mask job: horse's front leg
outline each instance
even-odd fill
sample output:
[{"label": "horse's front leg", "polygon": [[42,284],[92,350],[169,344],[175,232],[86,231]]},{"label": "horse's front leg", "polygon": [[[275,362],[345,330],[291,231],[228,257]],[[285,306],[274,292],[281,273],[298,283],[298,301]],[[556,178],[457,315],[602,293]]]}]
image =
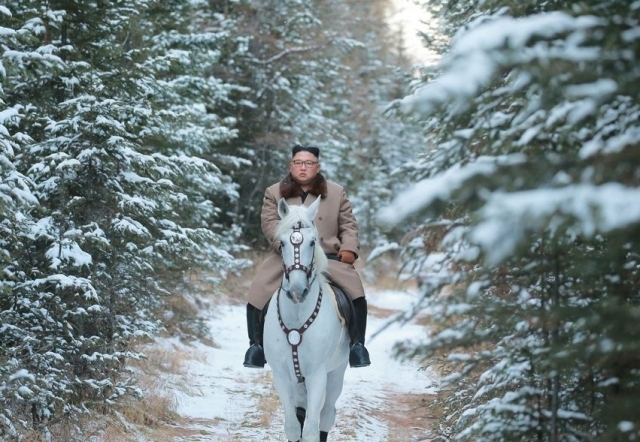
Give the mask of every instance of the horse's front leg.
[{"label": "horse's front leg", "polygon": [[320,416],[325,400],[327,381],[327,376],[325,370],[319,370],[312,376],[306,377],[305,381],[307,393],[307,403],[306,418],[302,436],[302,442],[320,442]]},{"label": "horse's front leg", "polygon": [[347,364],[346,360],[343,365],[328,374],[327,379],[326,397],[320,417],[320,430],[323,431],[329,432],[334,425],[336,417],[336,409],[335,405],[339,398],[342,391]]},{"label": "horse's front leg", "polygon": [[301,425],[298,419],[296,412],[296,408],[291,404],[285,406],[283,402],[284,420],[284,426],[285,434],[289,442],[295,442],[300,441],[301,431]]},{"label": "horse's front leg", "polygon": [[274,373],[273,376],[273,383],[282,405],[284,416],[284,428],[287,439],[292,442],[296,442],[300,440],[301,432],[301,425],[296,414],[296,384],[292,384],[288,379],[284,379]]}]

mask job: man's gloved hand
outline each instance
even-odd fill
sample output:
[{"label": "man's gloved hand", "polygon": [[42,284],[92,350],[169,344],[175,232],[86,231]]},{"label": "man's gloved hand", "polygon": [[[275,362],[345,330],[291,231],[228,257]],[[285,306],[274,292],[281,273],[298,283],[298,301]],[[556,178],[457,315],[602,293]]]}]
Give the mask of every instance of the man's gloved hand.
[{"label": "man's gloved hand", "polygon": [[350,251],[344,250],[345,251],[340,251],[338,254],[339,257],[341,262],[348,264],[352,264],[356,261],[356,257],[355,253]]}]

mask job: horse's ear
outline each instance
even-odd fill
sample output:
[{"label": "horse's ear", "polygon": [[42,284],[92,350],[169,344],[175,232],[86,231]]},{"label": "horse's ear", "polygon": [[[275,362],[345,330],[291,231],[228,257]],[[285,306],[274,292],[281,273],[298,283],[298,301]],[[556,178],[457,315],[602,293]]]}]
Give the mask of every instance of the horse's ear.
[{"label": "horse's ear", "polygon": [[287,214],[289,213],[289,207],[285,199],[281,198],[278,202],[278,213],[281,219],[284,219]]},{"label": "horse's ear", "polygon": [[316,200],[309,206],[307,210],[308,210],[309,216],[311,220],[314,220],[317,214],[319,206],[321,200],[321,196],[318,196]]}]

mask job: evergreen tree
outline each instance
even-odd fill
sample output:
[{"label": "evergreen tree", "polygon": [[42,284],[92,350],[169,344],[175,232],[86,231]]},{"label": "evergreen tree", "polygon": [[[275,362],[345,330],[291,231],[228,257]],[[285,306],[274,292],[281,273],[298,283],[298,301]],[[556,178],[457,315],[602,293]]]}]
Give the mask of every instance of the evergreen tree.
[{"label": "evergreen tree", "polygon": [[340,9],[333,4],[323,15],[323,21],[331,23],[344,30],[345,38],[359,43],[347,52],[341,51],[334,55],[344,66],[344,77],[336,99],[341,99],[345,102],[336,117],[342,123],[339,129],[347,143],[330,142],[332,147],[322,162],[334,180],[346,186],[359,224],[361,241],[370,247],[383,240],[374,221],[376,211],[391,199],[397,190],[408,182],[400,175],[395,175],[397,168],[402,165],[406,158],[413,158],[424,149],[420,126],[414,124],[387,107],[390,101],[403,96],[408,90],[407,85],[411,79],[408,69],[412,62],[397,51],[400,39],[387,22],[388,5],[383,2],[365,3],[346,0]]},{"label": "evergreen tree", "polygon": [[[19,429],[13,417],[16,405],[24,407],[24,403],[18,405],[21,397],[29,393],[28,387],[22,388],[24,372],[18,360],[11,357],[13,347],[21,344],[25,338],[29,337],[29,331],[22,322],[15,322],[11,311],[14,300],[11,295],[14,288],[22,283],[27,275],[22,272],[18,263],[21,259],[25,244],[29,243],[29,234],[34,225],[29,211],[39,204],[33,192],[34,186],[28,177],[18,171],[15,166],[16,157],[20,155],[28,137],[16,131],[22,117],[19,106],[7,106],[4,88],[0,85],[0,106],[3,110],[0,114],[0,220],[0,265],[3,271],[0,281],[0,429],[0,435],[5,434],[10,437],[18,437]],[[2,46],[14,47],[29,31],[22,28],[14,30],[4,28],[0,34]],[[11,63],[0,62],[2,85],[11,71],[26,75],[25,64],[16,66]],[[34,60],[41,59],[35,52],[15,52],[14,57]],[[11,17],[10,11],[0,6],[0,14],[5,20]]]},{"label": "evergreen tree", "polygon": [[444,355],[452,365],[449,394],[443,393],[440,404],[447,408],[444,424],[453,424],[460,440],[632,441],[640,435],[640,422],[636,411],[640,405],[638,343],[638,233],[640,222],[638,179],[639,51],[637,3],[622,1],[564,2],[513,2],[496,0],[485,2],[432,2],[444,23],[443,29],[453,40],[434,79],[428,78],[416,92],[397,105],[422,117],[431,148],[416,171],[423,180],[401,196],[383,215],[384,221],[419,220],[419,238],[423,245],[411,259],[427,277],[423,295],[439,328],[430,340],[419,345],[406,344],[401,351],[411,355]]},{"label": "evergreen tree", "polygon": [[[210,238],[200,241],[201,249],[197,256],[201,266],[224,273],[225,269],[234,267],[229,251],[238,250],[236,244],[241,232],[234,207],[237,203],[240,187],[231,176],[251,163],[232,148],[238,135],[236,115],[247,105],[244,97],[249,94],[249,89],[234,83],[234,78],[224,65],[231,58],[241,58],[246,51],[246,37],[235,36],[236,20],[214,10],[214,3],[158,2],[136,26],[141,47],[149,47],[150,56],[143,62],[149,77],[156,80],[152,104],[161,116],[161,133],[149,140],[149,150],[167,155],[179,164],[194,157],[205,160],[201,164],[206,173],[200,167],[191,171],[187,164],[173,181],[182,191],[183,195],[178,204],[181,224],[195,230],[205,228]],[[192,266],[190,255],[177,254],[169,267],[171,271],[181,273]],[[148,39],[143,30],[147,27],[155,30]]]},{"label": "evergreen tree", "polygon": [[[215,59],[210,46],[220,42],[204,33],[202,46],[186,46],[159,57],[171,33],[161,26],[176,23],[171,12],[145,0],[87,3],[64,0],[46,3],[17,0],[3,6],[4,98],[5,103],[2,160],[2,211],[9,214],[3,228],[12,236],[3,237],[2,320],[3,363],[0,372],[0,400],[3,404],[1,435],[17,439],[24,426],[47,434],[51,425],[100,406],[110,407],[126,393],[141,394],[123,368],[127,359],[141,356],[132,350],[132,342],[157,330],[157,311],[182,270],[202,266],[230,271],[235,263],[230,253],[237,232],[215,223],[220,211],[207,197],[215,193],[232,198],[235,191],[233,181],[203,156],[234,136],[231,122],[203,109],[205,105],[192,101],[194,92],[184,82],[198,84],[205,103],[213,110],[218,102],[210,97],[234,88],[211,77],[191,78],[185,70],[188,61],[204,63],[201,47],[208,45],[209,62]],[[186,34],[194,20],[180,22]],[[28,202],[28,212],[21,216],[22,204]]]}]

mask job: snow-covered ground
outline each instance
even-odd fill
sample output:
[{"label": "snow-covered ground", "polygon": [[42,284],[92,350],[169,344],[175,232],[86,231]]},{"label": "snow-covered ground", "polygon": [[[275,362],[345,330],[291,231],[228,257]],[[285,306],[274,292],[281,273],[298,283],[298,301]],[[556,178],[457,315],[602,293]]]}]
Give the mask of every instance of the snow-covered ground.
[{"label": "snow-covered ground", "polygon": [[[281,409],[271,382],[271,369],[246,369],[242,364],[247,345],[244,305],[223,304],[208,309],[208,324],[215,347],[199,343],[189,344],[187,352],[197,356],[186,363],[186,386],[176,393],[179,413],[185,420],[187,426],[198,434],[175,440],[186,441],[285,441]],[[420,427],[421,423],[412,423],[413,429],[398,425],[387,417],[401,411],[398,399],[434,392],[437,384],[437,374],[429,369],[422,371],[417,363],[399,362],[391,357],[393,345],[399,340],[417,338],[427,332],[424,326],[393,324],[374,336],[389,321],[369,313],[367,346],[373,363],[370,367],[347,370],[343,392],[337,404],[338,414],[335,428],[330,433],[329,440],[333,441],[404,442],[422,440],[428,429]],[[371,311],[378,309],[398,311],[414,302],[415,294],[407,291],[369,291],[367,296]],[[186,346],[175,339],[166,339],[161,345],[177,348]]]}]

